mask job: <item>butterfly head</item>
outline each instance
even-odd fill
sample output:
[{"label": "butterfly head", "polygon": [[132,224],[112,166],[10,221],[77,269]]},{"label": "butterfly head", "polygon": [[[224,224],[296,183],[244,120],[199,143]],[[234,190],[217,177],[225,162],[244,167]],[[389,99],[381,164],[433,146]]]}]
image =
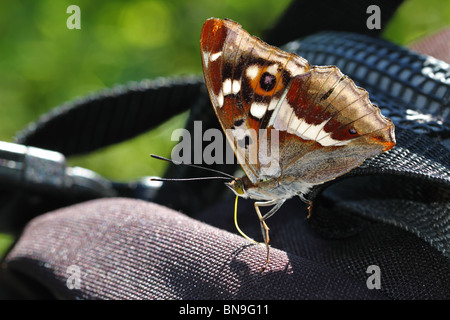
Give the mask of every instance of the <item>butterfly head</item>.
[{"label": "butterfly head", "polygon": [[245,198],[249,197],[248,196],[245,189],[244,182],[242,178],[236,178],[230,182],[226,182],[225,184],[238,196]]}]

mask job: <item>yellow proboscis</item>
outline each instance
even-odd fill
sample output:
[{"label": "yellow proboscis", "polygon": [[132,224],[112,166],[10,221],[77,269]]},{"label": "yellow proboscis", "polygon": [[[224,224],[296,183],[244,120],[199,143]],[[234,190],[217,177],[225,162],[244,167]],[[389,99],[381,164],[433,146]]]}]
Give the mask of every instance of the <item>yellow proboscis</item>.
[{"label": "yellow proboscis", "polygon": [[235,205],[234,216],[234,220],[235,226],[238,232],[246,239],[250,241],[255,243],[260,244],[260,243],[249,237],[239,228],[237,220],[237,208],[238,200],[239,196],[236,196]]}]

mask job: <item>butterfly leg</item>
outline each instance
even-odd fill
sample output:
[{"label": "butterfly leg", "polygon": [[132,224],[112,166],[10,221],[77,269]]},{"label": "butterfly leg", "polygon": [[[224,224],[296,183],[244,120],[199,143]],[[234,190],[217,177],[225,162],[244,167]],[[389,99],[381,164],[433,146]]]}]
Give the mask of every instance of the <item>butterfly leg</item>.
[{"label": "butterfly leg", "polygon": [[[266,263],[264,267],[262,269],[264,270],[267,265],[268,265],[269,261],[269,249],[270,251],[269,243],[270,239],[269,238],[269,229],[265,221],[266,220],[272,216],[282,205],[285,201],[285,199],[281,200],[272,200],[264,202],[255,202],[254,206],[260,221],[261,230],[263,237],[267,250],[267,254]],[[275,206],[268,212],[263,216],[260,211],[259,207],[266,206],[270,206],[273,205]]]},{"label": "butterfly leg", "polygon": [[307,218],[308,220],[311,216],[312,208],[312,201],[306,198],[305,198],[303,194],[299,193],[299,197],[302,201],[303,202],[307,204],[309,206],[307,207],[308,213]]}]

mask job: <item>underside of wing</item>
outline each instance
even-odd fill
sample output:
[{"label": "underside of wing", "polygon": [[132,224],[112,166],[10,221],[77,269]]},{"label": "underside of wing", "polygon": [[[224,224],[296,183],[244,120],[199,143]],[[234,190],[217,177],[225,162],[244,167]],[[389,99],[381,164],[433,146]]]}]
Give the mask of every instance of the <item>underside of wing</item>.
[{"label": "underside of wing", "polygon": [[[370,102],[367,91],[356,86],[351,79],[343,75],[337,67],[313,67],[303,58],[271,46],[245,32],[238,23],[229,20],[209,19],[204,24],[200,40],[205,81],[216,114],[229,142],[233,148],[237,158],[250,181],[254,183],[260,180],[280,177],[315,184],[330,180],[358,166],[367,158],[390,149],[395,145],[394,126],[390,120],[381,115],[379,108]],[[273,161],[277,161],[277,168],[272,168]]]},{"label": "underside of wing", "polygon": [[297,76],[293,81],[285,97],[270,119],[269,128],[278,130],[282,133],[280,139],[280,155],[282,172],[284,176],[302,180],[309,183],[321,183],[335,178],[360,165],[367,158],[391,149],[395,144],[394,126],[391,120],[381,115],[380,109],[371,103],[367,91],[356,86],[351,79],[343,75],[337,67],[314,67],[307,73]]},{"label": "underside of wing", "polygon": [[268,45],[256,37],[251,36],[235,22],[228,20],[210,19],[205,22],[201,35],[201,47],[204,75],[211,100],[216,114],[229,142],[232,146],[237,158],[251,182],[256,182],[261,175],[261,167],[259,145],[259,130],[265,128],[273,111],[281,99],[287,87],[295,76],[305,73],[310,67],[307,61],[293,54],[284,52],[277,48]]}]

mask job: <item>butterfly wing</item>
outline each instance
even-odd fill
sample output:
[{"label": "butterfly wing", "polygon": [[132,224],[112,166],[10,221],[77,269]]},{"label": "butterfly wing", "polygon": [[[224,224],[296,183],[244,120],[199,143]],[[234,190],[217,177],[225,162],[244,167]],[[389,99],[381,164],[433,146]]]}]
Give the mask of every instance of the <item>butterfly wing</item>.
[{"label": "butterfly wing", "polygon": [[325,182],[343,174],[360,165],[367,158],[391,149],[395,144],[394,126],[391,120],[381,115],[380,109],[371,103],[368,92],[361,88],[357,87],[351,79],[343,75],[337,67],[314,67],[309,71],[295,78],[284,100],[272,116],[269,122],[269,129],[275,129],[284,133],[280,139],[280,158],[283,175],[286,179],[299,180],[313,184]]},{"label": "butterfly wing", "polygon": [[257,182],[261,177],[261,163],[259,153],[259,129],[264,129],[274,109],[281,99],[287,87],[295,76],[305,73],[310,67],[309,63],[300,57],[268,45],[244,31],[239,24],[230,20],[210,19],[204,23],[201,35],[201,47],[204,75],[209,94],[216,114],[229,142],[233,148],[238,160],[250,181]]},{"label": "butterfly wing", "polygon": [[[238,23],[228,20],[210,19],[205,22],[201,36],[201,46],[204,76],[215,112],[241,166],[252,183],[269,178],[282,178],[287,181],[300,181],[310,184],[322,183],[345,173],[358,166],[367,158],[390,149],[395,145],[394,126],[390,120],[382,116],[379,109],[370,102],[367,91],[358,87],[336,67],[311,67],[305,59],[271,46],[245,32]],[[278,162],[277,170],[265,170],[269,159]],[[278,152],[273,152],[275,146]]]}]

